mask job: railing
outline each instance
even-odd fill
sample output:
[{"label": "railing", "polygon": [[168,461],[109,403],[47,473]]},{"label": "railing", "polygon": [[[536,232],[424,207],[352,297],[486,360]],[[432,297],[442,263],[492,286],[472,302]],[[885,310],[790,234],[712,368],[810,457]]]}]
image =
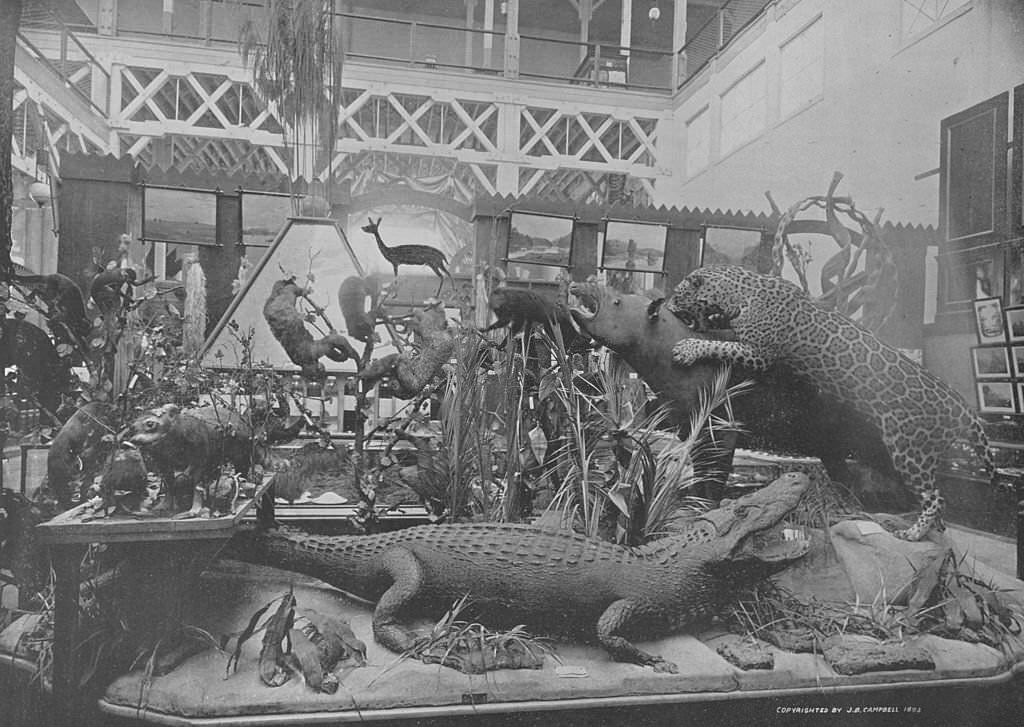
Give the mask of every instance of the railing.
[{"label": "railing", "polygon": [[[66,24],[50,12],[38,10],[30,12],[26,9],[21,19],[18,37],[19,42],[30,55],[53,71],[64,83],[65,87],[77,95],[103,116],[107,116],[109,108],[107,88],[109,88],[110,75],[96,58],[81,42]],[[27,30],[42,30],[56,33],[59,40],[58,53],[44,53],[23,34]]]},{"label": "railing", "polygon": [[686,43],[678,52],[678,76],[676,80],[676,90],[680,89],[691,78],[701,71],[718,52],[760,15],[772,0],[729,0],[710,18],[692,34],[688,33],[689,38]]},{"label": "railing", "polygon": [[[621,88],[668,93],[672,92],[672,53],[667,50],[636,47],[631,48],[530,34],[520,34],[519,70],[506,68],[506,40],[504,28],[488,30],[417,20],[343,12],[334,14],[343,34],[346,58],[383,64],[491,75],[511,76],[592,86]],[[208,45],[236,45],[243,14],[238,12],[239,4],[251,15],[263,13],[263,7],[247,2],[211,3],[208,17],[201,26],[191,20],[173,23],[170,33],[159,27],[160,9],[142,12],[147,7],[158,8],[158,0],[138,0],[119,4],[117,35],[155,37],[201,42]]]}]

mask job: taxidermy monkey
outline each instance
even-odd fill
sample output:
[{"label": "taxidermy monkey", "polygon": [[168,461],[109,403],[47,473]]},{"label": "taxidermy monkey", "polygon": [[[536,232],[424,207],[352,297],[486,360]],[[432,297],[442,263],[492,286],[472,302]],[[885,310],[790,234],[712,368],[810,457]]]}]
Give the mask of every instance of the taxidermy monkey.
[{"label": "taxidermy monkey", "polygon": [[[375,323],[372,311],[376,308],[381,289],[380,278],[376,275],[371,275],[365,278],[357,276],[351,276],[345,279],[339,288],[338,295],[339,305],[345,320],[347,332],[353,337],[362,342],[367,342],[374,334]],[[371,299],[368,311],[366,303],[367,296]]]},{"label": "taxidermy monkey", "polygon": [[135,271],[129,268],[115,268],[115,269],[102,272],[95,276],[90,286],[90,292],[92,299],[101,312],[105,315],[129,306],[132,301],[131,291],[136,284],[137,277]]},{"label": "taxidermy monkey", "polygon": [[581,337],[568,311],[564,306],[553,304],[535,292],[526,289],[503,287],[498,287],[492,291],[488,304],[498,318],[494,323],[481,331],[485,332],[508,326],[510,329],[509,334],[498,348],[504,348],[509,338],[517,335],[533,324],[542,325],[551,335],[553,323],[558,325],[567,349]]},{"label": "taxidermy monkey", "polygon": [[67,327],[68,331],[80,340],[85,338],[91,330],[91,323],[86,315],[85,300],[80,288],[75,282],[65,275],[56,273],[47,275],[14,276],[13,281],[16,285],[28,287],[29,291],[26,297],[30,303],[37,298],[43,300],[49,308],[52,324],[60,323]]},{"label": "taxidermy monkey", "polygon": [[304,317],[295,307],[299,297],[303,295],[303,291],[292,279],[276,281],[265,304],[263,314],[275,338],[279,341],[292,362],[301,367],[303,376],[318,378],[324,374],[324,367],[318,360],[325,355],[333,361],[341,362],[350,359],[358,360],[358,353],[343,335],[333,331],[318,340],[314,339],[305,326]]}]

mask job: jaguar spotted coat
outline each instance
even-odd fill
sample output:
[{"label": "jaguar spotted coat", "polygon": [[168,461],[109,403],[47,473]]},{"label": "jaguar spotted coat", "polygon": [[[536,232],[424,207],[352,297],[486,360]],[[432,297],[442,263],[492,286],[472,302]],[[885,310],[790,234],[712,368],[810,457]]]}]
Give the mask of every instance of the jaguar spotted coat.
[{"label": "jaguar spotted coat", "polygon": [[879,431],[896,470],[905,484],[914,488],[922,499],[922,512],[913,526],[895,534],[909,540],[920,540],[932,526],[942,531],[942,502],[935,485],[935,475],[940,459],[956,441],[967,440],[992,472],[992,463],[981,421],[960,396],[944,382],[842,314],[817,306],[801,288],[779,277],[754,273],[738,266],[708,266],[694,271],[678,285],[666,308],[698,330],[728,329],[730,340],[687,339],[677,343],[672,356],[677,365],[689,365],[700,359],[713,358],[763,370],[780,363],[820,388],[822,393],[849,404],[866,416]]}]

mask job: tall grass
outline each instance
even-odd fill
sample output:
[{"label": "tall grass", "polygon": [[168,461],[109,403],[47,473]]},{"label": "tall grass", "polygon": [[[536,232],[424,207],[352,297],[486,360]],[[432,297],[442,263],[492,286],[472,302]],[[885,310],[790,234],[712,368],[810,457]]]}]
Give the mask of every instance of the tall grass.
[{"label": "tall grass", "polygon": [[693,494],[704,482],[723,482],[726,474],[720,468],[722,435],[736,430],[729,401],[751,388],[748,381],[729,387],[730,369],[722,367],[709,390],[702,392],[699,407],[690,414],[689,433],[681,442],[666,430],[673,413],[669,407],[649,408],[645,386],[631,375],[628,367],[612,358],[593,378],[594,392],[582,392],[557,328],[549,340],[554,364],[543,374],[539,385],[540,397],[553,396],[566,413],[566,425],[557,455],[548,462],[547,473],[559,484],[551,507],[561,511],[563,523],[594,537],[609,536],[609,511],[615,519],[614,540],[632,545],[669,533],[674,522],[689,511],[705,509],[710,505]]}]

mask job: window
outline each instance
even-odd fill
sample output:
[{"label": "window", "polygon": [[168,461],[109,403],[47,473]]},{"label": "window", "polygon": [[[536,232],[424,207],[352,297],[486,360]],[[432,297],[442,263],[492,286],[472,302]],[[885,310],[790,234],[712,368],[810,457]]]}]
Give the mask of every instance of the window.
[{"label": "window", "polygon": [[971,0],[902,0],[900,21],[902,38],[907,39],[925,32],[935,27],[940,23],[956,15],[961,9],[965,9],[971,5]]},{"label": "window", "polygon": [[198,258],[199,245],[162,242],[147,243],[145,263],[146,269],[158,280],[184,280],[185,265],[189,257]]},{"label": "window", "polygon": [[686,122],[686,153],[685,170],[687,177],[691,177],[708,166],[710,159],[709,141],[710,129],[708,107],[706,106]]},{"label": "window", "polygon": [[821,96],[824,89],[824,47],[823,24],[820,16],[781,47],[780,58],[781,65],[780,76],[780,113],[783,118],[787,117]]},{"label": "window", "polygon": [[721,154],[725,155],[758,135],[765,128],[766,116],[766,91],[764,62],[758,65],[726,91],[721,98]]},{"label": "window", "polygon": [[1008,134],[1008,94],[1004,93],[941,121],[940,219],[947,241],[963,241],[975,244],[1001,236],[1005,231],[1007,155],[1006,150]]}]

